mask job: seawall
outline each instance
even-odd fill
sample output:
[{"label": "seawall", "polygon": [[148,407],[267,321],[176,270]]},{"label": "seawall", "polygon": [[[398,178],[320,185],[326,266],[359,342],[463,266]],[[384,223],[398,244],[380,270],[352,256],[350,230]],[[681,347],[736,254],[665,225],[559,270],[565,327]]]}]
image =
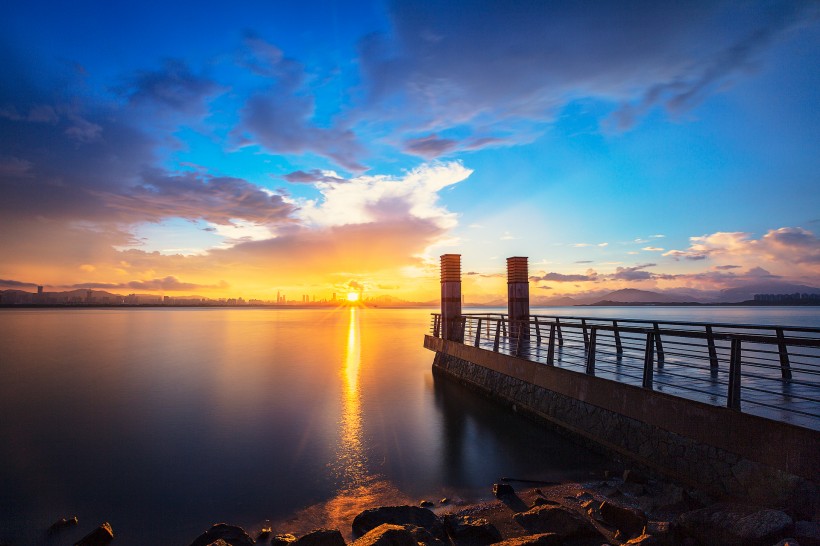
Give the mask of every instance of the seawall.
[{"label": "seawall", "polygon": [[719,497],[788,509],[811,519],[820,508],[820,432],[654,391],[612,381],[426,335],[424,347],[435,352],[433,370],[435,374],[455,380],[520,412],[576,437],[592,447],[629,460],[657,473]]}]

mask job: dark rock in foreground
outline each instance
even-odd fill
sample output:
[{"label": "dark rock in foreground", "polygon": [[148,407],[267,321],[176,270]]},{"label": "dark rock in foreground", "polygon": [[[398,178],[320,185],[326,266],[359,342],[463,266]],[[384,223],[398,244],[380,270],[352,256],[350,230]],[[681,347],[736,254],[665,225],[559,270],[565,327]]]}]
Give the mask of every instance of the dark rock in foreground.
[{"label": "dark rock in foreground", "polygon": [[291,543],[292,546],[347,546],[339,530],[334,529],[318,529],[308,533]]},{"label": "dark rock in foreground", "polygon": [[54,533],[68,527],[77,526],[78,524],[78,516],[74,516],[70,518],[61,518],[53,523],[48,529],[48,533]]},{"label": "dark rock in foreground", "polygon": [[616,528],[624,535],[629,538],[637,537],[642,535],[647,524],[647,516],[641,511],[633,508],[623,507],[607,501],[600,503],[599,510],[601,516],[606,523]]},{"label": "dark rock in foreground", "polygon": [[569,537],[592,534],[598,534],[598,532],[590,522],[580,515],[566,508],[549,505],[541,505],[524,512],[515,514],[513,518],[517,523],[531,533],[555,533],[565,538]]},{"label": "dark rock in foreground", "polygon": [[683,530],[707,546],[770,546],[785,534],[793,522],[789,516],[781,511],[733,503],[719,503],[708,507],[681,514],[678,521]]},{"label": "dark rock in foreground", "polygon": [[78,541],[74,546],[105,546],[113,540],[114,534],[111,525],[107,522],[105,522],[96,529]]},{"label": "dark rock in foreground", "polygon": [[296,541],[296,537],[292,534],[277,534],[272,537],[271,544],[273,546],[287,546]]},{"label": "dark rock in foreground", "polygon": [[352,530],[354,537],[361,537],[369,531],[385,523],[399,525],[411,525],[424,528],[435,537],[439,539],[445,539],[444,527],[438,517],[429,509],[413,506],[389,506],[366,510],[356,516],[352,523]]},{"label": "dark rock in foreground", "polygon": [[501,534],[495,526],[486,519],[463,515],[446,515],[444,521],[445,529],[447,534],[454,546],[486,546],[498,542],[502,540]]},{"label": "dark rock in foreground", "polygon": [[190,546],[208,546],[220,539],[232,546],[254,546],[254,541],[241,527],[229,525],[224,523],[220,523],[214,525],[208,530],[195,539]]},{"label": "dark rock in foreground", "polygon": [[493,485],[492,491],[493,490],[494,497],[499,498],[505,495],[511,495],[515,493],[514,489],[511,485],[503,483],[497,483]]},{"label": "dark rock in foreground", "polygon": [[495,546],[563,546],[563,539],[560,535],[553,533],[543,533],[541,534],[529,535],[520,537],[512,538],[496,543]]},{"label": "dark rock in foreground", "polygon": [[405,526],[390,524],[383,524],[368,532],[353,543],[356,546],[418,546],[418,543],[411,532]]}]

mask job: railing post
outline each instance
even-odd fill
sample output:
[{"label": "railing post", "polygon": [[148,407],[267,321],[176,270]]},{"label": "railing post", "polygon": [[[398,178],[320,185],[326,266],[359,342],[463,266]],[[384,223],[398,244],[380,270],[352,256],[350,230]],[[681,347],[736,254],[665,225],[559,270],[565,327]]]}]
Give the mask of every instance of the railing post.
[{"label": "railing post", "polygon": [[474,345],[475,347],[479,347],[480,342],[481,330],[482,320],[483,319],[479,318],[477,320],[477,324],[475,340]]},{"label": "railing post", "polygon": [[499,318],[497,321],[495,336],[493,350],[494,352],[498,352],[499,348],[502,320],[504,319]]},{"label": "railing post", "polygon": [[537,346],[541,344],[541,338],[540,327],[537,314],[534,316],[536,335]]},{"label": "railing post", "polygon": [[731,350],[729,374],[729,380],[727,398],[727,407],[737,410],[741,410],[741,398],[740,394],[741,384],[741,358],[742,348],[740,339],[733,338],[731,341]]},{"label": "railing post", "polygon": [[440,336],[441,315],[434,315],[434,337],[439,338]]},{"label": "railing post", "polygon": [[647,389],[653,390],[653,371],[654,349],[655,342],[654,340],[655,334],[651,331],[647,332],[644,360],[643,377],[642,386]]},{"label": "railing post", "polygon": [[590,375],[595,375],[595,362],[596,342],[596,338],[597,328],[594,326],[592,326],[590,336],[587,354],[586,367],[586,373]]},{"label": "railing post", "polygon": [[717,369],[719,367],[719,363],[717,355],[715,342],[713,332],[711,325],[707,325],[706,328],[707,340],[710,363],[710,367],[713,369]]},{"label": "railing post", "polygon": [[655,332],[655,339],[656,347],[658,355],[658,368],[662,368],[665,358],[660,332],[659,326],[657,322],[654,322],[653,324]]},{"label": "railing post", "polygon": [[547,364],[551,366],[554,365],[555,339],[556,329],[556,324],[551,322],[550,329],[549,342],[547,360]]},{"label": "railing post", "polygon": [[613,332],[615,340],[616,346],[616,352],[619,356],[623,354],[623,349],[617,321],[613,319]]},{"label": "railing post", "polygon": [[558,344],[559,346],[563,346],[563,339],[559,318],[556,317],[555,320],[556,332],[557,330]]},{"label": "railing post", "polygon": [[586,324],[586,320],[582,318],[581,320],[583,336],[584,344],[585,349],[588,350],[589,346],[589,339]]},{"label": "railing post", "polygon": [[781,377],[788,380],[792,379],[792,373],[791,373],[789,357],[785,341],[783,329],[778,327],[776,331],[778,342],[779,355],[781,367]]}]

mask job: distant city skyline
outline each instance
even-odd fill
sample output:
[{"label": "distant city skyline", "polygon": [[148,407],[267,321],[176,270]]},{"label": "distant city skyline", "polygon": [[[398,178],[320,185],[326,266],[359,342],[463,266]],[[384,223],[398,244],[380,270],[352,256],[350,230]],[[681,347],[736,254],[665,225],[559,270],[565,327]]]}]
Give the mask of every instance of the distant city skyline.
[{"label": "distant city skyline", "polygon": [[282,4],[256,1],[235,5],[147,1],[126,10],[102,2],[14,4],[5,9],[0,38],[0,289],[87,289],[126,292],[279,301],[278,291],[297,299],[361,293],[413,301],[437,299],[439,254],[462,254],[464,292],[474,302],[495,301],[505,294],[504,259],[528,255],[533,298],[590,298],[627,287],[713,302],[729,291],[793,292],[790,287],[820,287],[820,70],[820,7],[811,1],[598,3],[334,1]]}]

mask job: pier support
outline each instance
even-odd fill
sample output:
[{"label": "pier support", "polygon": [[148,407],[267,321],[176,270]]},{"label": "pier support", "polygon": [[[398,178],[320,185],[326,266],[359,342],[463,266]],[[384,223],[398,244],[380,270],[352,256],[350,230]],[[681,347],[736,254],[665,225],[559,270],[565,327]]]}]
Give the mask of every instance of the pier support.
[{"label": "pier support", "polygon": [[[510,338],[514,349],[519,349],[529,342],[530,329],[529,324],[529,313],[528,257],[509,257],[507,261],[508,307],[508,316],[510,323]],[[516,354],[521,351],[516,350]]]},{"label": "pier support", "polygon": [[442,339],[463,342],[462,302],[460,254],[445,254],[440,257],[441,261],[441,317]]}]

